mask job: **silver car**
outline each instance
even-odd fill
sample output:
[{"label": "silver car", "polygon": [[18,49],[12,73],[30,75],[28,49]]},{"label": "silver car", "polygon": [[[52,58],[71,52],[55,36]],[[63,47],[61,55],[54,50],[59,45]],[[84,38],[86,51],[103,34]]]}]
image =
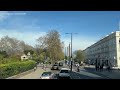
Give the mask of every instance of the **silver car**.
[{"label": "silver car", "polygon": [[62,68],[59,73],[59,75],[58,73],[59,79],[71,79],[70,73],[70,69],[64,68]]},{"label": "silver car", "polygon": [[52,79],[53,73],[51,72],[43,72],[41,76],[40,75],[40,79]]}]

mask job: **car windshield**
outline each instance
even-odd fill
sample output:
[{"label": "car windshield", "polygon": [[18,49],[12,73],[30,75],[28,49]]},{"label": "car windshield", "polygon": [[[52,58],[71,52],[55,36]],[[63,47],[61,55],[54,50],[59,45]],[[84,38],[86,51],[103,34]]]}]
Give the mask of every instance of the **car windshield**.
[{"label": "car windshield", "polygon": [[61,70],[60,73],[68,73],[70,71],[66,70]]},{"label": "car windshield", "polygon": [[57,65],[52,65],[55,66],[59,66]]},{"label": "car windshield", "polygon": [[49,76],[53,73],[51,72],[45,72],[41,75],[44,76]]}]

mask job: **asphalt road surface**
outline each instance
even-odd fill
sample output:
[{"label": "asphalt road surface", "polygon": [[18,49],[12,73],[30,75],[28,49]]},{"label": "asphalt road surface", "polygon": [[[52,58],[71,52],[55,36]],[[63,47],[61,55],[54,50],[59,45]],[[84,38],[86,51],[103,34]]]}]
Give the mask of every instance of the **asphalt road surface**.
[{"label": "asphalt road surface", "polygon": [[[109,79],[109,78],[105,76],[100,74],[101,73],[97,73],[94,69],[85,69],[82,67],[80,68],[80,72],[75,71],[77,70],[76,67],[73,66],[73,69],[71,73],[70,71],[70,75],[72,79]],[[47,70],[42,69],[42,66],[40,65],[38,65],[38,67],[36,71],[29,74],[23,76],[18,79],[39,79],[42,73],[46,71],[50,71],[56,74],[60,72],[57,70],[51,70],[51,66],[49,64],[46,69]],[[66,65],[62,67],[68,68],[70,67]]]},{"label": "asphalt road surface", "polygon": [[[80,67],[80,72],[77,72],[77,68],[73,66],[72,72],[70,72],[70,75],[72,79],[109,79],[109,78],[97,72],[93,69],[85,69],[82,67]],[[68,66],[65,67],[70,68]]]}]

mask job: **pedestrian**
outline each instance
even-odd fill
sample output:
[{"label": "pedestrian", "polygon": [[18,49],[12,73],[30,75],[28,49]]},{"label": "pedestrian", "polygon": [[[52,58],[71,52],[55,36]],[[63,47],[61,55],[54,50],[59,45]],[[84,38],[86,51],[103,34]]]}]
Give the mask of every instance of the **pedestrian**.
[{"label": "pedestrian", "polygon": [[97,58],[95,61],[95,69],[97,72]]},{"label": "pedestrian", "polygon": [[46,66],[44,66],[44,70],[46,71]]},{"label": "pedestrian", "polygon": [[42,66],[42,69],[44,69],[44,63]]},{"label": "pedestrian", "polygon": [[100,63],[98,61],[97,66],[97,71],[100,71]]},{"label": "pedestrian", "polygon": [[102,63],[102,68],[101,66],[102,70],[103,72],[104,67],[104,63]]},{"label": "pedestrian", "polygon": [[107,69],[110,73],[110,66],[108,64]]},{"label": "pedestrian", "polygon": [[35,72],[37,68],[36,69],[36,65],[34,68],[34,72]]},{"label": "pedestrian", "polygon": [[100,64],[100,72],[103,71],[103,60]]},{"label": "pedestrian", "polygon": [[112,69],[111,68],[112,66],[110,61],[109,64],[109,71],[110,73]]},{"label": "pedestrian", "polygon": [[80,67],[78,63],[77,68],[78,73],[80,71]]}]

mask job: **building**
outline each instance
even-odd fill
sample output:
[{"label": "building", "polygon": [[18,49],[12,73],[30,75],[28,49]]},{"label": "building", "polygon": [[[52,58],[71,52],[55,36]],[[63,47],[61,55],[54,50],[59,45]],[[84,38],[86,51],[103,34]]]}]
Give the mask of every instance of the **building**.
[{"label": "building", "polygon": [[28,56],[24,54],[24,55],[21,56],[21,60],[24,61],[22,60],[27,60],[28,58]]},{"label": "building", "polygon": [[85,56],[85,58],[86,62],[91,63],[95,63],[95,59],[96,61],[97,59],[101,62],[102,61],[106,62],[107,59],[111,65],[115,67],[120,67],[120,31],[115,31],[117,32],[112,32],[111,34],[106,36],[97,42],[90,46],[84,50]]},{"label": "building", "polygon": [[22,60],[32,59],[32,55],[31,57],[30,52],[28,52],[26,56],[25,54],[21,56],[21,60],[24,61]]}]

